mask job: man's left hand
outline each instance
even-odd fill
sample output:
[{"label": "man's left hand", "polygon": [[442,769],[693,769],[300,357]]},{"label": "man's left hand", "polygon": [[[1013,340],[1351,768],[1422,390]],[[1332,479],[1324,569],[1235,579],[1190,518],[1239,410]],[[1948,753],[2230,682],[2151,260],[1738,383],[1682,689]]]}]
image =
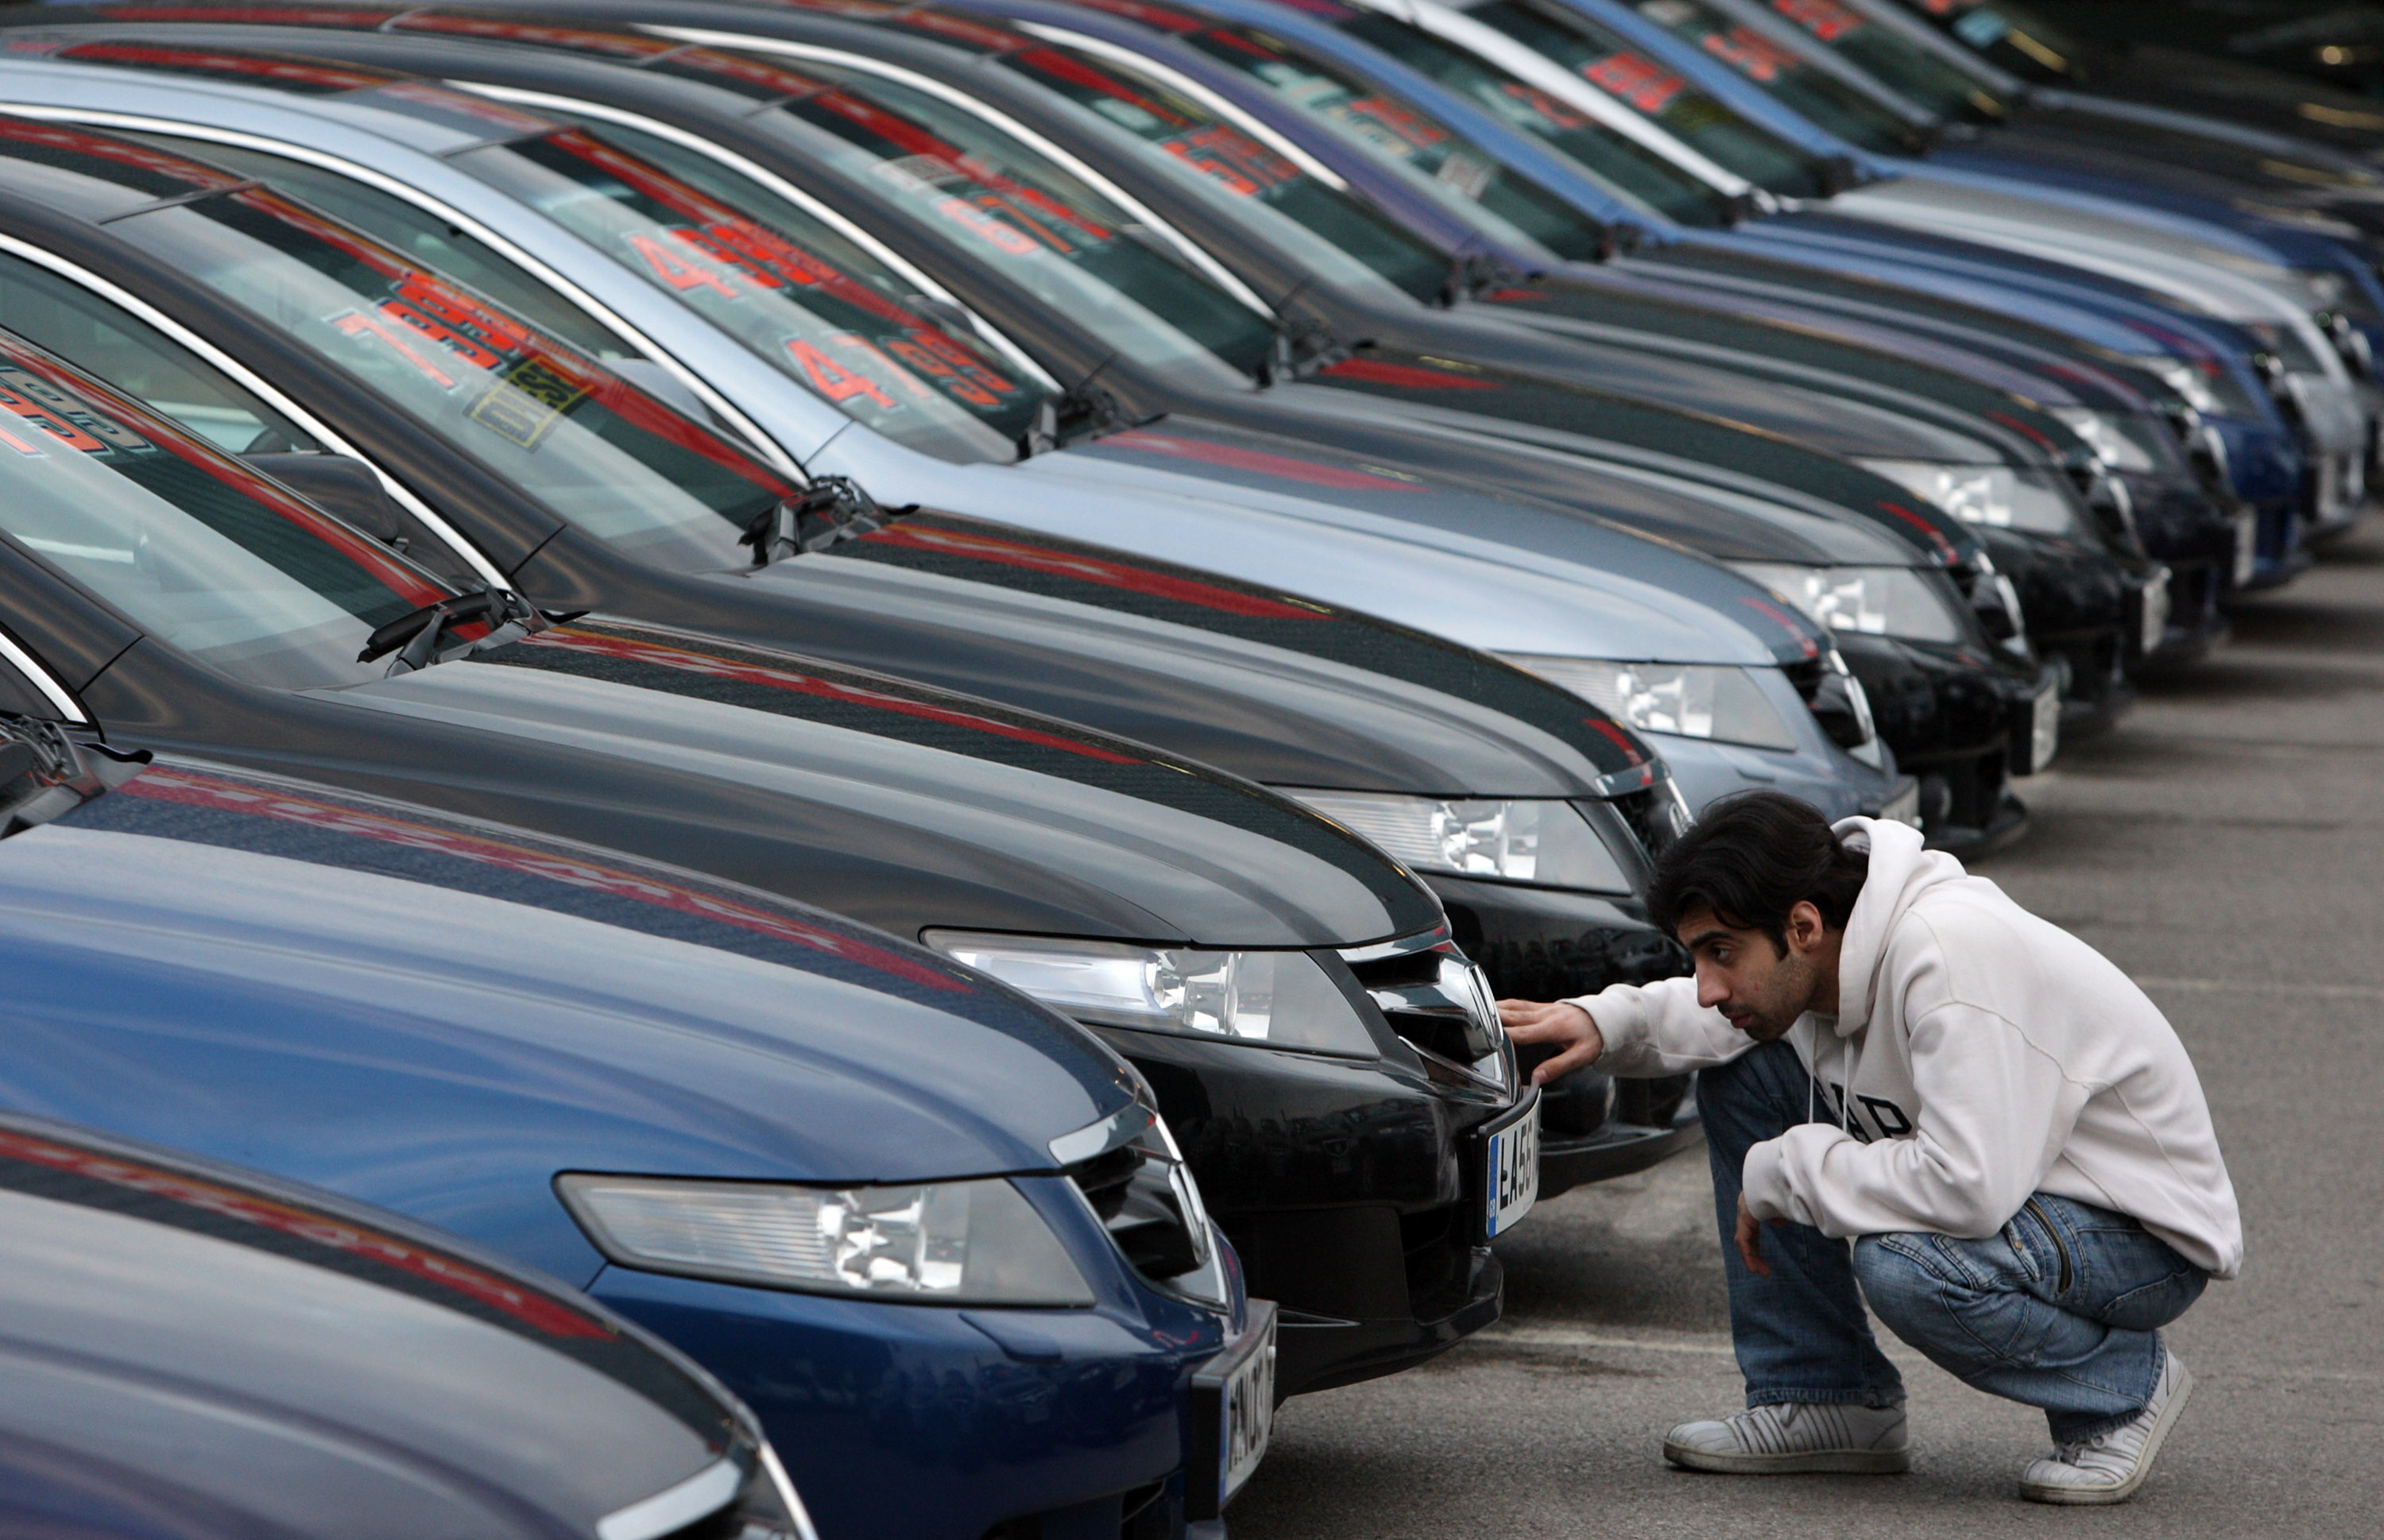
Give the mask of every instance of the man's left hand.
[{"label": "man's left hand", "polygon": [[[1749,1272],[1758,1276],[1771,1276],[1771,1270],[1761,1255],[1761,1222],[1753,1215],[1743,1192],[1738,1198],[1733,1235],[1742,1259]],[[1776,1226],[1784,1225],[1787,1221],[1774,1217],[1769,1223]]]}]

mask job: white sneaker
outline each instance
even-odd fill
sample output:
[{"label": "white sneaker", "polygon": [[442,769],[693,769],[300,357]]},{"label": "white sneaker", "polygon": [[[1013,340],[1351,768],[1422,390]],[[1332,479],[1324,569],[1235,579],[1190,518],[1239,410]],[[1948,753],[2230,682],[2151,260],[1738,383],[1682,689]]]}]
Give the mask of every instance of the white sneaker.
[{"label": "white sneaker", "polygon": [[1731,1414],[1722,1420],[1682,1423],[1670,1431],[1662,1447],[1665,1459],[1687,1469],[1731,1473],[1893,1473],[1909,1469],[1905,1406],[1900,1403],[1880,1409],[1844,1403],[1795,1403],[1767,1405]]},{"label": "white sneaker", "polygon": [[2045,1503],[2077,1505],[2113,1504],[2128,1500],[2145,1481],[2165,1438],[2192,1394],[2194,1380],[2179,1360],[2165,1349],[2163,1368],[2154,1394],[2138,1418],[2092,1440],[2059,1446],[2053,1456],[2033,1460],[2021,1474],[2020,1492],[2024,1498]]}]

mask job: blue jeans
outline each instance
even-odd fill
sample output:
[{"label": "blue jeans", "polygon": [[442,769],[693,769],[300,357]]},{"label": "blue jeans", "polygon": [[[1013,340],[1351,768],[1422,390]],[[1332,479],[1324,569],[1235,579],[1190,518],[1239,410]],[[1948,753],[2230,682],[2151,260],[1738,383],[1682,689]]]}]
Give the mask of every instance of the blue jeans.
[{"label": "blue jeans", "polygon": [[2200,1296],[2207,1276],[2128,1215],[2037,1192],[1995,1236],[1968,1240],[1919,1231],[1862,1236],[1850,1246],[1801,1224],[1762,1226],[1768,1279],[1746,1271],[1732,1235],[1746,1149],[1807,1121],[1831,1121],[1791,1047],[1775,1041],[1698,1076],[1697,1099],[1708,1141],[1736,1353],[1747,1387],[1747,1404],[1840,1401],[1880,1406],[1903,1397],[1901,1378],[1873,1340],[1863,1302],[1902,1339],[1974,1387],[2044,1410],[2055,1441],[2085,1440],[2132,1420],[2152,1397],[2163,1360],[2158,1328],[2175,1320]]}]

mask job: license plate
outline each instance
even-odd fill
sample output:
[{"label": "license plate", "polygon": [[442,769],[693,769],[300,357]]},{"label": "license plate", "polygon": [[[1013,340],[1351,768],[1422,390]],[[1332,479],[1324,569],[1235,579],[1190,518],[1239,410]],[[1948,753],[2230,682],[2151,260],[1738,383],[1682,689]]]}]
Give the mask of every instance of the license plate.
[{"label": "license plate", "polygon": [[2251,581],[2256,572],[2258,528],[2256,513],[2246,511],[2238,515],[2235,520],[2235,547],[2232,578],[2234,587],[2241,588]]},{"label": "license plate", "polygon": [[1197,1521],[1215,1520],[1260,1464],[1268,1448],[1275,1403],[1276,1307],[1271,1300],[1249,1299],[1245,1331],[1193,1376],[1193,1404],[1195,1434],[1192,1472],[1215,1472],[1214,1487],[1197,1478],[1187,1486],[1186,1517]]},{"label": "license plate", "polygon": [[2141,617],[2142,625],[2141,644],[2143,654],[2150,656],[2163,645],[2171,608],[2169,590],[2170,571],[2165,566],[2156,570],[2142,590]]},{"label": "license plate", "polygon": [[1532,1087],[1529,1099],[1514,1120],[1489,1134],[1486,1151],[1485,1230],[1490,1238],[1505,1233],[1527,1215],[1535,1201],[1539,1177],[1539,1088]]},{"label": "license plate", "polygon": [[2040,772],[2052,763],[2058,751],[2062,701],[2060,689],[2049,688],[2042,691],[2032,702],[2031,736],[2030,761],[2031,773]]}]

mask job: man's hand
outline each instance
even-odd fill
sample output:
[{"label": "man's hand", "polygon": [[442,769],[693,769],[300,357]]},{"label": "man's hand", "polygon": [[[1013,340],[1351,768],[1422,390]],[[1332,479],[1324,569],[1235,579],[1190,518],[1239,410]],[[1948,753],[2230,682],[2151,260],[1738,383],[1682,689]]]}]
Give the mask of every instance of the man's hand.
[{"label": "man's hand", "polygon": [[[1748,1271],[1758,1276],[1769,1277],[1771,1270],[1760,1253],[1761,1221],[1753,1215],[1743,1192],[1738,1199],[1734,1228],[1734,1238],[1743,1261]],[[1785,1225],[1787,1221],[1774,1217],[1769,1223],[1776,1226]]]},{"label": "man's hand", "polygon": [[1518,1044],[1559,1044],[1562,1050],[1533,1071],[1533,1084],[1542,1085],[1574,1069],[1594,1063],[1605,1051],[1601,1032],[1586,1010],[1569,1002],[1539,1002],[1504,999],[1496,1003],[1501,1020],[1510,1038]]}]

